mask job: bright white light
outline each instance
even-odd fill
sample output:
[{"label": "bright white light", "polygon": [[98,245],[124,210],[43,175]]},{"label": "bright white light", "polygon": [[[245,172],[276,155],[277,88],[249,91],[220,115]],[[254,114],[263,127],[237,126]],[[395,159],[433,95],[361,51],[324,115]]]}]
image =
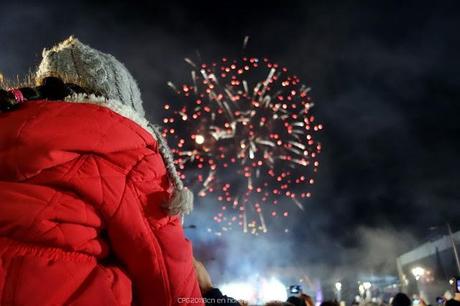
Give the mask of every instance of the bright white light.
[{"label": "bright white light", "polygon": [[336,282],[335,285],[335,287],[337,291],[341,291],[342,289],[342,283],[340,282]]},{"label": "bright white light", "polygon": [[234,298],[238,300],[243,300],[248,302],[251,304],[264,304],[267,302],[276,300],[279,301],[285,301],[288,297],[286,286],[277,279],[273,277],[269,279],[261,278],[253,279],[243,282],[239,282],[223,284],[219,288],[223,294]]},{"label": "bright white light", "polygon": [[196,143],[200,145],[204,143],[205,139],[203,135],[196,135],[195,140]]},{"label": "bright white light", "polygon": [[372,286],[373,285],[369,282],[365,282],[364,281],[363,286],[365,290],[369,290]]},{"label": "bright white light", "polygon": [[267,281],[268,280],[263,279],[259,295],[259,301],[263,303],[265,303],[271,301],[286,301],[288,297],[287,293],[286,286],[283,284],[277,279],[273,277],[271,279]]},{"label": "bright white light", "polygon": [[426,271],[423,267],[418,266],[418,267],[413,268],[411,271],[411,272],[414,276],[416,280],[418,280],[425,275]]},{"label": "bright white light", "polygon": [[223,294],[236,299],[239,300],[250,301],[254,301],[255,299],[255,288],[249,283],[239,282],[241,283],[232,283],[224,284],[221,286],[219,288]]}]

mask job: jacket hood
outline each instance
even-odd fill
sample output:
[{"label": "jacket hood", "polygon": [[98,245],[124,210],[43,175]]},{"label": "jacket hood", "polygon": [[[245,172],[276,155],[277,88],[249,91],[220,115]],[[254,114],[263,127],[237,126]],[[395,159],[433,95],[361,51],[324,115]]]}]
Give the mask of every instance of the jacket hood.
[{"label": "jacket hood", "polygon": [[[0,179],[5,176],[14,177],[20,180],[27,179],[47,169],[69,161],[77,157],[82,153],[102,155],[115,152],[127,151],[147,146],[156,148],[157,144],[151,133],[140,125],[105,107],[100,106],[94,103],[53,102],[41,100],[25,103],[17,110],[0,114],[0,170],[1,168]],[[85,137],[75,137],[75,135],[85,135]]]},{"label": "jacket hood", "polygon": [[89,96],[76,95],[67,98],[67,101],[51,101],[41,100],[24,103],[17,111],[0,114],[0,161],[0,180],[3,176],[20,180],[25,180],[45,170],[77,158],[82,153],[102,155],[115,152],[122,152],[142,148],[150,148],[160,153],[164,160],[171,182],[174,187],[170,202],[165,206],[171,215],[182,214],[189,214],[193,209],[194,194],[185,187],[177,174],[172,156],[168,147],[157,128],[149,124],[145,118],[128,106],[124,106],[111,100]]}]

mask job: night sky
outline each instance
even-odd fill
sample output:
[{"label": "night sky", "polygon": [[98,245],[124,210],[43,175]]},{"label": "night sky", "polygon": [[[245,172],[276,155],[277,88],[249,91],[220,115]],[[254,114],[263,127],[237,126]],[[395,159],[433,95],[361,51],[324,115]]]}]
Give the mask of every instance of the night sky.
[{"label": "night sky", "polygon": [[324,255],[335,251],[358,250],[366,233],[382,231],[409,238],[401,244],[408,248],[433,236],[433,226],[442,226],[448,220],[456,230],[460,230],[460,139],[459,135],[460,95],[460,15],[457,1],[272,1],[185,1],[181,4],[172,1],[156,4],[152,1],[74,1],[67,3],[44,0],[40,1],[2,1],[0,13],[0,71],[8,78],[23,76],[37,65],[41,57],[41,50],[73,34],[87,44],[112,54],[125,63],[139,82],[149,116],[158,121],[161,117],[160,104],[175,98],[165,83],[170,80],[179,83],[189,78],[189,70],[182,58],[195,56],[197,49],[203,58],[213,60],[223,56],[240,56],[243,37],[249,35],[250,39],[246,54],[268,57],[288,67],[311,87],[315,105],[313,112],[326,128],[321,137],[324,149],[313,198],[305,204],[306,210],[289,219],[292,230],[289,235],[310,262],[347,263],[340,259]]}]

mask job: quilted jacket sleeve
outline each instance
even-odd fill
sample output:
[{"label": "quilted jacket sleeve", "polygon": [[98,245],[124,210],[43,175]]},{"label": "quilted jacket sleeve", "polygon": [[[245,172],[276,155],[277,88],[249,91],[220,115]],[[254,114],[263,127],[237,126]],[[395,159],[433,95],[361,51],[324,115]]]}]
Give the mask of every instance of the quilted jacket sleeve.
[{"label": "quilted jacket sleeve", "polygon": [[[133,282],[134,298],[141,305],[202,305],[200,301],[201,296],[192,261],[192,250],[190,242],[185,238],[179,218],[175,216],[168,216],[161,207],[169,198],[169,181],[161,155],[154,151],[146,151],[144,156],[126,175],[125,183],[120,200],[106,224],[111,247],[117,259],[122,262]],[[113,187],[109,184],[100,184],[106,189],[103,193],[108,194]],[[111,211],[112,203],[104,203],[106,211]],[[103,181],[108,176],[104,175]]]},{"label": "quilted jacket sleeve", "polygon": [[[200,297],[193,269],[191,248],[182,231],[178,218],[167,216],[160,207],[169,198],[169,182],[163,160],[158,152],[155,140],[149,132],[134,122],[102,106],[84,103],[35,101],[26,103],[13,112],[4,113],[0,117],[0,175],[3,191],[7,188],[15,191],[9,204],[20,201],[24,206],[24,213],[19,214],[18,205],[11,205],[10,220],[3,219],[3,225],[23,226],[26,237],[23,241],[34,242],[42,248],[57,249],[89,255],[93,259],[97,259],[90,268],[76,267],[74,271],[68,269],[67,261],[62,261],[62,265],[55,264],[52,268],[63,267],[61,272],[69,278],[58,284],[45,282],[52,277],[45,277],[44,288],[57,287],[55,291],[65,299],[70,289],[60,291],[60,287],[66,287],[71,280],[78,288],[76,295],[90,291],[100,293],[102,301],[104,296],[100,286],[112,286],[109,291],[124,291],[110,298],[123,297],[123,301],[129,300],[132,291],[136,305],[157,305],[162,306],[177,305],[178,297],[191,298]],[[77,279],[87,269],[97,271],[103,270],[101,283],[93,273],[88,273],[81,283]],[[104,268],[109,262],[107,253],[116,259],[116,270],[120,272],[110,276],[111,267]],[[39,291],[41,287],[31,283],[18,281],[27,292]],[[121,269],[125,272],[130,281],[120,281]],[[32,196],[31,190],[37,190],[36,202],[29,200]],[[26,207],[25,203],[38,205],[35,210]],[[19,281],[24,274],[34,275],[26,272],[17,275]],[[32,282],[39,283],[40,278],[34,277]],[[13,297],[20,290],[12,290]],[[61,276],[53,278],[59,282]],[[38,261],[29,259],[29,263]]]}]

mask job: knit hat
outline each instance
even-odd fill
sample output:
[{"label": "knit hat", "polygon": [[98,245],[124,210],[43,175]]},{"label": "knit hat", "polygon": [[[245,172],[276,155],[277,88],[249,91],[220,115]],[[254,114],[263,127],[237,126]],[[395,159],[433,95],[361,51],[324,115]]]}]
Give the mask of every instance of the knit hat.
[{"label": "knit hat", "polygon": [[43,50],[43,58],[36,73],[35,79],[39,86],[46,77],[57,77],[68,83],[75,84],[95,93],[86,97],[78,95],[66,98],[66,101],[88,99],[95,103],[109,108],[118,113],[135,121],[150,132],[157,140],[159,149],[167,168],[169,176],[175,188],[170,201],[164,205],[171,215],[190,213],[193,208],[193,193],[185,187],[176,171],[173,158],[166,142],[158,128],[145,119],[145,112],[142,105],[141,94],[136,82],[125,66],[111,55],[103,53],[88,46],[72,36],[48,50]]},{"label": "knit hat", "polygon": [[96,50],[82,43],[77,39],[72,36],[48,50],[44,49],[42,54],[43,58],[36,73],[35,80],[40,84],[45,77],[57,77],[68,83],[73,83],[109,99],[113,99],[130,106],[143,117],[145,113],[142,105],[141,94],[136,82],[124,65],[111,55]]}]

